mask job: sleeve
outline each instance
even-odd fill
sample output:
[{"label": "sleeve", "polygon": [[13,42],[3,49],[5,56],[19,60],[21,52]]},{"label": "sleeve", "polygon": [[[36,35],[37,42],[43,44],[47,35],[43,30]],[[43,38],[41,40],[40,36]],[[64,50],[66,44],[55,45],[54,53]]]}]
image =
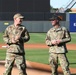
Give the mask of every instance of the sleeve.
[{"label": "sleeve", "polygon": [[46,36],[46,37],[45,41],[47,46],[52,46],[51,40],[49,32],[48,32]]},{"label": "sleeve", "polygon": [[29,41],[30,37],[29,33],[26,28],[25,28],[20,39],[19,38],[20,42],[25,42]]},{"label": "sleeve", "polygon": [[3,38],[3,39],[6,44],[10,44],[11,42],[10,38],[9,40],[8,28],[7,27],[4,33]]},{"label": "sleeve", "polygon": [[71,41],[70,31],[69,33],[68,29],[65,29],[64,32],[64,38],[61,39],[61,43],[66,43]]}]

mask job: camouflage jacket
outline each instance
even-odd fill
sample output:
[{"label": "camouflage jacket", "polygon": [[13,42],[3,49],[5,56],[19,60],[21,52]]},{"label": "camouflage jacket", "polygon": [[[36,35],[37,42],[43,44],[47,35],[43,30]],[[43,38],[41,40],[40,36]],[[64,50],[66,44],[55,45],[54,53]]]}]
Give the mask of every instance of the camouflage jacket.
[{"label": "camouflage jacket", "polygon": [[[4,42],[9,45],[7,49],[7,52],[18,53],[25,53],[24,50],[24,42],[27,42],[30,38],[29,34],[26,28],[22,25],[21,25],[16,28],[14,24],[13,24],[9,26],[8,26],[5,31],[3,37]],[[12,41],[11,41],[13,37],[14,39],[17,35],[19,38],[17,42],[16,43],[12,43]]]},{"label": "camouflage jacket", "polygon": [[[46,46],[47,44],[50,48],[49,49],[50,54],[51,52],[56,53],[66,53],[67,52],[66,43],[70,41],[71,41],[70,33],[69,32],[65,27],[61,27],[57,28],[57,29],[53,27],[54,28],[52,28],[47,32],[46,39]],[[55,39],[60,39],[61,40],[60,44],[56,45],[53,45],[51,42],[51,40],[57,40]]]}]

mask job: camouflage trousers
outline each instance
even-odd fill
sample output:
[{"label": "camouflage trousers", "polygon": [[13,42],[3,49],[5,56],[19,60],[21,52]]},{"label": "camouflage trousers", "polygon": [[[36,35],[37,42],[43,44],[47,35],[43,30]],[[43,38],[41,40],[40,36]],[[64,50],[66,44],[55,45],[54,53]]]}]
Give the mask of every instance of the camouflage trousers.
[{"label": "camouflage trousers", "polygon": [[69,67],[69,63],[67,59],[66,54],[61,54],[51,53],[49,59],[50,64],[52,72],[52,75],[58,75],[57,69],[58,67],[58,59],[59,61],[63,71],[64,75],[71,75],[70,72]]},{"label": "camouflage trousers", "polygon": [[25,57],[23,53],[23,55],[21,54],[8,53],[6,55],[6,60],[5,65],[6,71],[5,69],[4,75],[11,75],[11,73],[14,63],[14,61],[19,71],[19,75],[28,75],[26,74],[26,70]]}]

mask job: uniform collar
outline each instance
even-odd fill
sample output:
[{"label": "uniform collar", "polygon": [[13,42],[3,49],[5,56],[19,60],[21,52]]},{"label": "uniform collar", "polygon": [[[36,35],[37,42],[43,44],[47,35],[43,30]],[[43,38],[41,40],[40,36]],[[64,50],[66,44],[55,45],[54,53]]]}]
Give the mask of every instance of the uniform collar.
[{"label": "uniform collar", "polygon": [[61,26],[57,28],[53,27],[52,31],[57,31],[55,32],[62,30]]}]

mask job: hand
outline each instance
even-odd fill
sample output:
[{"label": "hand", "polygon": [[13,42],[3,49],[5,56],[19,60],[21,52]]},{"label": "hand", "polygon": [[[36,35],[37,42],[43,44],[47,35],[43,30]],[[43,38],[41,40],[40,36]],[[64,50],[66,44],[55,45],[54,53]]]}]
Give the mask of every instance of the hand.
[{"label": "hand", "polygon": [[12,43],[16,43],[15,39],[13,37],[11,41]]},{"label": "hand", "polygon": [[61,42],[60,38],[59,40],[58,38],[56,41],[57,44],[60,44]]},{"label": "hand", "polygon": [[57,45],[57,41],[56,40],[52,40],[51,43],[55,45]]},{"label": "hand", "polygon": [[20,36],[15,36],[15,40],[19,40],[20,38]]}]

